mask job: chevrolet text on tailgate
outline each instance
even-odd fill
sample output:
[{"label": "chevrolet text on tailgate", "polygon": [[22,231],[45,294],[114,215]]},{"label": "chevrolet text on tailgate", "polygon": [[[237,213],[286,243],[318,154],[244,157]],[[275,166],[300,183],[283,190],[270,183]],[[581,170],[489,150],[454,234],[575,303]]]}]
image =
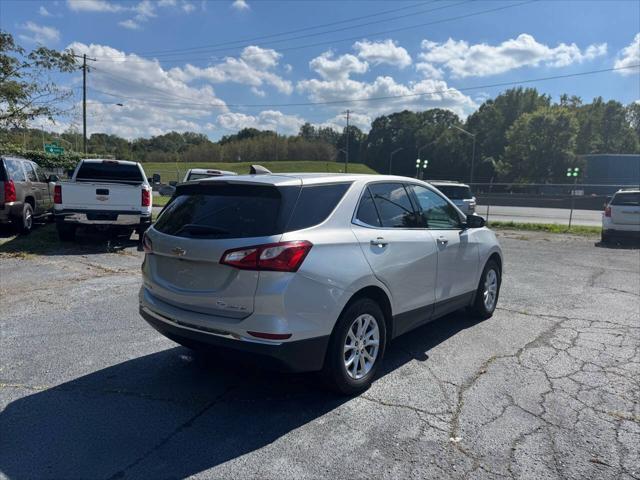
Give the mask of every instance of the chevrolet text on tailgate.
[{"label": "chevrolet text on tailgate", "polygon": [[254,356],[291,371],[322,371],[327,382],[342,393],[354,394],[368,387],[372,381],[390,339],[452,311],[467,307],[479,317],[491,317],[497,304],[502,274],[502,253],[495,236],[478,215],[465,215],[447,198],[426,182],[398,176],[327,174],[274,174],[268,173],[211,178],[180,184],[154,225],[144,233],[143,284],[140,291],[140,313],[147,322],[165,336],[192,349],[213,348],[225,352]]},{"label": "chevrolet text on tailgate", "polygon": [[77,166],[70,181],[57,183],[54,192],[54,211],[60,240],[74,240],[77,226],[86,226],[102,229],[114,229],[121,233],[130,234],[135,230],[142,234],[150,224],[152,208],[152,191],[141,165],[135,162],[116,160],[81,160]]}]

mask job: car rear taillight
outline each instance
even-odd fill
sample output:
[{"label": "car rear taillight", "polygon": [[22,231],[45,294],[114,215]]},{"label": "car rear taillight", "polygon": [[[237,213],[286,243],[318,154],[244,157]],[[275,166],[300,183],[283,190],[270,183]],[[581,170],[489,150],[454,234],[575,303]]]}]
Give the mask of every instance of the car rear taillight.
[{"label": "car rear taillight", "polygon": [[152,242],[151,240],[146,233],[144,234],[143,235],[143,239],[142,243],[143,247],[143,251],[148,254],[153,253]]},{"label": "car rear taillight", "polygon": [[288,241],[229,250],[224,253],[221,258],[220,263],[241,269],[292,272],[297,271],[312,247],[311,243],[307,241]]},{"label": "car rear taillight", "polygon": [[147,207],[151,205],[151,191],[147,189],[142,189],[141,198],[141,204],[143,207]]},{"label": "car rear taillight", "polygon": [[606,208],[605,206],[604,215],[606,217],[611,217],[611,208],[612,207],[608,206]]},{"label": "car rear taillight", "polygon": [[4,182],[4,201],[8,203],[9,202],[14,202],[17,200],[17,196],[15,186],[13,180],[8,180]]},{"label": "car rear taillight", "polygon": [[62,189],[61,185],[55,185],[54,188],[54,204],[62,204]]}]

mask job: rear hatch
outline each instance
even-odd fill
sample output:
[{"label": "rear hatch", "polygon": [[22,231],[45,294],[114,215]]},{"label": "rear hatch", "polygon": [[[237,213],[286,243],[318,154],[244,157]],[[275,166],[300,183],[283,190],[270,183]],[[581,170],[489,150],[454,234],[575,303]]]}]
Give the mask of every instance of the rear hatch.
[{"label": "rear hatch", "polygon": [[153,254],[147,255],[143,269],[145,285],[154,297],[166,303],[191,311],[236,319],[245,318],[254,311],[254,295],[257,287],[259,272],[234,268],[218,263],[226,251],[247,246],[278,242],[288,221],[300,191],[300,180],[295,180],[293,185],[275,186],[270,184],[230,183],[218,180],[179,185],[171,202],[167,205],[154,225],[146,234],[152,245]]},{"label": "rear hatch", "polygon": [[625,225],[640,225],[640,192],[617,192],[610,203],[612,223]]},{"label": "rear hatch", "polygon": [[437,189],[441,191],[446,196],[465,213],[469,212],[471,203],[475,208],[475,201],[472,193],[469,187],[464,185],[435,185]]},{"label": "rear hatch", "polygon": [[121,210],[140,211],[142,201],[141,186],[144,181],[143,174],[138,166],[134,164],[106,160],[101,162],[83,162],[76,175],[75,182],[62,183],[62,199],[64,208],[76,209]]}]

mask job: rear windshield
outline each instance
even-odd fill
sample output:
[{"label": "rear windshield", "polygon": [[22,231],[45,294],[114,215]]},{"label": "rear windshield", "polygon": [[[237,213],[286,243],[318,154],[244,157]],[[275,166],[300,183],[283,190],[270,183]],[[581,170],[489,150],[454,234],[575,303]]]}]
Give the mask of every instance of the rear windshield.
[{"label": "rear windshield", "polygon": [[280,187],[257,185],[237,185],[222,183],[205,185],[183,185],[179,187],[171,201],[162,212],[154,226],[156,230],[166,234],[184,237],[211,238],[237,238],[258,237],[275,235],[283,232],[299,193],[300,187]]},{"label": "rear windshield", "polygon": [[473,196],[471,191],[469,187],[465,186],[445,185],[439,185],[435,187],[442,192],[446,196],[450,199],[453,200],[471,199]]},{"label": "rear windshield", "polygon": [[5,168],[0,168],[0,180],[12,180],[20,182],[21,181],[26,181],[26,177],[20,160],[5,158],[3,163]]},{"label": "rear windshield", "polygon": [[349,184],[338,184],[300,187],[296,186],[277,187],[269,185],[246,185],[217,182],[206,185],[199,184],[179,186],[176,194],[163,211],[154,226],[156,230],[169,235],[198,238],[244,238],[270,236],[311,227],[325,221],[348,189]]},{"label": "rear windshield", "polygon": [[145,180],[138,166],[134,164],[127,164],[116,162],[105,161],[100,163],[90,162],[83,162],[76,176],[77,181],[101,181],[131,183],[141,183]]},{"label": "rear windshield", "polygon": [[624,192],[620,193],[616,193],[611,202],[611,205],[628,206],[640,206],[640,193],[632,192]]}]

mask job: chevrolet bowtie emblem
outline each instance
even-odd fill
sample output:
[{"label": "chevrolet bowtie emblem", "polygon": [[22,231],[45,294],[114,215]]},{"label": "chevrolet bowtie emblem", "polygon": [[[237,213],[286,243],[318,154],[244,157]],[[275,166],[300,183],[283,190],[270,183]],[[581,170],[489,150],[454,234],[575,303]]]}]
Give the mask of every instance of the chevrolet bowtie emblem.
[{"label": "chevrolet bowtie emblem", "polygon": [[178,256],[183,256],[186,254],[186,250],[183,249],[179,247],[175,247],[170,251],[173,253]]}]

